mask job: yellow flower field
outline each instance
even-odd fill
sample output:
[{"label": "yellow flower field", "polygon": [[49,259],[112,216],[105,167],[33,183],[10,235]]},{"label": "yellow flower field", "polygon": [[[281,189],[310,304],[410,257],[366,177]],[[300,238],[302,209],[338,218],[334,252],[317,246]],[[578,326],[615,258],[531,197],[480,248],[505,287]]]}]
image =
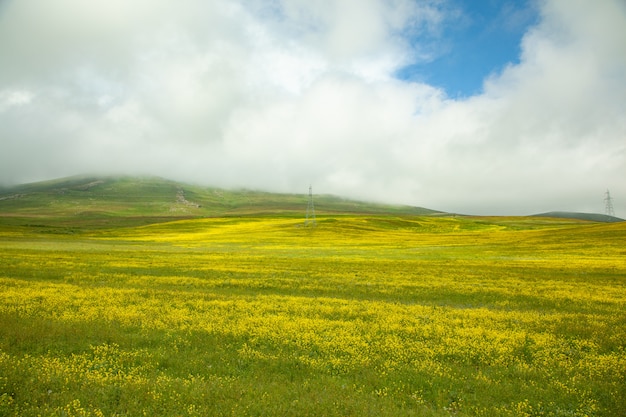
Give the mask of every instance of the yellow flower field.
[{"label": "yellow flower field", "polygon": [[304,228],[300,219],[274,217],[203,219],[54,236],[23,228],[0,231],[0,416],[204,416],[208,415],[467,416],[619,416],[626,408],[626,225],[519,218],[463,218],[338,216],[318,219],[318,227]]}]

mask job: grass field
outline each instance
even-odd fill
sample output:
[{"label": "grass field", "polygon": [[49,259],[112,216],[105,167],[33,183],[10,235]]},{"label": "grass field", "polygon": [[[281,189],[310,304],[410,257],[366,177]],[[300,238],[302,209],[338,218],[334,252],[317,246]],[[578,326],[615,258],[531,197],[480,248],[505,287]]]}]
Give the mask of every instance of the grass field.
[{"label": "grass field", "polygon": [[93,227],[70,231],[56,223],[50,228],[4,219],[0,231],[0,416],[620,416],[626,408],[626,223],[607,224],[536,218],[484,218],[354,215],[319,216],[317,228],[304,228],[302,219],[269,215],[180,220],[139,226],[122,221],[117,227]]}]

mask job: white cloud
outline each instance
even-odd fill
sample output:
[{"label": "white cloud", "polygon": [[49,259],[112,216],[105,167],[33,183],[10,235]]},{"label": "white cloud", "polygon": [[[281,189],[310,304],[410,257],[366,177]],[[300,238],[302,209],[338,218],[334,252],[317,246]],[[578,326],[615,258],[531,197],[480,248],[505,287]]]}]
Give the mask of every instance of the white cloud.
[{"label": "white cloud", "polygon": [[616,199],[616,212],[626,217],[626,187],[620,179],[626,171],[626,7],[618,0],[598,2],[549,0],[540,3],[540,21],[523,37],[521,61],[486,80],[483,95],[454,101],[432,86],[395,80],[394,73],[409,62],[430,60],[433,40],[449,20],[459,21],[458,11],[444,1],[327,1],[283,0],[247,2],[187,0],[184,5],[163,0],[115,1],[93,4],[75,0],[52,0],[42,4],[34,0],[13,0],[0,11],[0,86],[0,177],[3,182],[25,181],[95,170],[154,174],[226,186],[246,186],[278,191],[304,192],[311,182],[319,192],[419,205],[458,212],[520,214],[557,209],[601,212],[602,194],[608,186]]},{"label": "white cloud", "polygon": [[0,113],[4,111],[13,107],[18,107],[23,106],[29,104],[32,100],[34,96],[31,92],[24,90],[9,90],[5,91],[0,91]]}]

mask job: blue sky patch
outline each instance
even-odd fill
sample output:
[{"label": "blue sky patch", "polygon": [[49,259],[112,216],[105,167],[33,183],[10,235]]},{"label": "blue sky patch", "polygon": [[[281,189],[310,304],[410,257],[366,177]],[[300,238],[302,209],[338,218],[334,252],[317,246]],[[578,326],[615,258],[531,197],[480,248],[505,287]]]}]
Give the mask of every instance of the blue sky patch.
[{"label": "blue sky patch", "polygon": [[515,2],[496,0],[466,2],[458,1],[454,4],[460,13],[443,25],[442,32],[434,39],[415,38],[410,40],[416,46],[427,42],[430,59],[405,66],[395,74],[399,79],[426,83],[444,89],[449,97],[458,98],[467,97],[478,94],[482,91],[483,81],[491,74],[499,72],[509,64],[519,63],[521,40],[529,28],[538,21],[538,12],[532,1]]}]

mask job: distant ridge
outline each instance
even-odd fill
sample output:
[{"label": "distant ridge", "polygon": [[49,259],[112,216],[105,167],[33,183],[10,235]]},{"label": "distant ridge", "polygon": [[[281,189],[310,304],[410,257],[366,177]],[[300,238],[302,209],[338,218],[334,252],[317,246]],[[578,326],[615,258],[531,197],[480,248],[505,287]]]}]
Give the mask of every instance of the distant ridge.
[{"label": "distant ridge", "polygon": [[604,222],[609,223],[626,221],[620,218],[608,215],[595,213],[561,212],[563,211],[554,211],[545,213],[531,215],[531,217],[544,217],[559,218],[576,219],[588,221],[599,222]]}]

